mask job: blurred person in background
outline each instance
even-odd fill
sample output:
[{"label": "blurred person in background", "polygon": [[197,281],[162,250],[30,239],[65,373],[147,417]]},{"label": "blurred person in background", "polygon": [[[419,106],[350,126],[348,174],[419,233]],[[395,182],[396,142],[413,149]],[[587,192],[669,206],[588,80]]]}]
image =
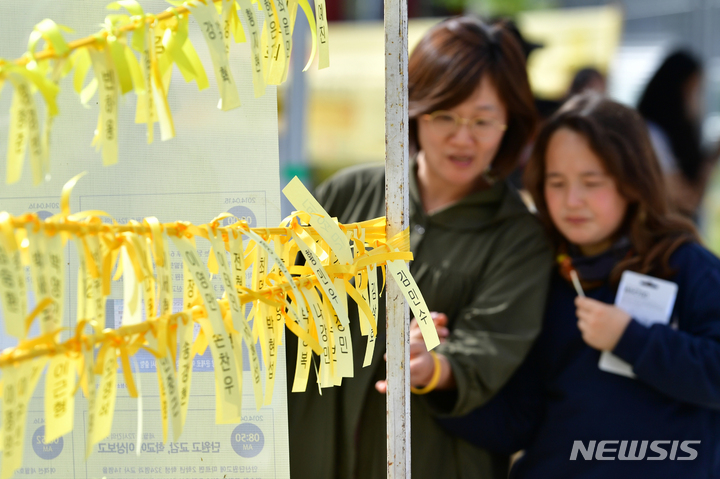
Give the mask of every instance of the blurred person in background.
[{"label": "blurred person in background", "polygon": [[[445,20],[429,30],[409,58],[410,212],[410,246],[414,256],[410,269],[445,340],[431,355],[423,347],[411,351],[410,367],[412,423],[412,474],[414,478],[506,478],[509,456],[489,453],[443,431],[435,420],[438,415],[463,415],[486,402],[501,388],[523,360],[539,332],[552,259],[540,222],[527,210],[514,188],[505,180],[536,131],[537,118],[525,67],[525,57],[516,39],[500,24],[488,25],[472,18],[462,17]],[[324,389],[321,396],[312,385],[305,393],[288,395],[291,475],[298,478],[385,478],[387,466],[385,331],[385,297],[381,297],[375,350],[370,367],[361,368],[365,350],[355,311],[351,313],[355,377],[343,380],[342,387]],[[319,187],[316,196],[330,214],[344,224],[385,215],[385,173],[383,165],[355,167],[341,172]],[[297,337],[287,335],[288,381],[292,381],[297,350]],[[418,353],[425,353],[419,362],[415,358]]]},{"label": "blurred person in background", "polygon": [[587,67],[581,69],[576,72],[566,95],[566,100],[573,96],[591,90],[601,94],[605,96],[607,87],[606,80],[603,74],[593,67]]},{"label": "blurred person in background", "polygon": [[[520,46],[525,58],[526,64],[531,54],[535,51],[544,47],[543,44],[532,42],[526,39],[522,34],[512,18],[503,16],[499,16],[490,19],[489,23],[493,25],[501,25],[512,34]],[[529,158],[532,145],[528,144],[519,157],[517,163],[515,170],[508,175],[509,181],[520,193],[524,201],[529,208],[533,209],[532,201],[528,194],[524,189],[522,181],[523,172],[526,164]],[[543,121],[552,115],[557,109],[561,105],[561,101],[534,97],[534,103],[539,116],[540,121]]]},{"label": "blurred person in background", "polygon": [[[525,38],[513,20],[509,17],[499,16],[490,20],[490,24],[502,24],[513,35],[520,45],[527,62],[531,54],[536,50],[544,48],[543,44],[530,41]],[[562,105],[562,100],[534,97],[535,106],[542,121],[548,118]],[[517,188],[522,188],[522,170],[519,170],[520,174],[517,178],[517,183],[513,179],[513,183]],[[527,159],[522,162],[523,166]]]},{"label": "blurred person in background", "polygon": [[653,145],[668,184],[668,193],[672,204],[680,213],[695,219],[717,154],[712,159],[704,154],[701,143],[702,99],[703,70],[700,61],[691,53],[684,51],[676,51],[665,59],[646,87],[638,104],[638,111],[646,120]]}]

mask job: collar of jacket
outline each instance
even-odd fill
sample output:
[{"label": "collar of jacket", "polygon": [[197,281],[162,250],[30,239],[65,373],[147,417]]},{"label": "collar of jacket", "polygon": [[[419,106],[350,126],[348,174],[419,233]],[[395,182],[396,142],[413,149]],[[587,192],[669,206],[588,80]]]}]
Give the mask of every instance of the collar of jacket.
[{"label": "collar of jacket", "polygon": [[428,215],[424,210],[421,199],[417,179],[417,163],[413,158],[409,175],[410,197],[410,212],[412,223],[424,225],[431,224],[442,227],[463,230],[475,230],[480,229],[514,216],[529,214],[528,210],[513,187],[505,180],[498,181],[490,188],[474,192],[451,205]]}]

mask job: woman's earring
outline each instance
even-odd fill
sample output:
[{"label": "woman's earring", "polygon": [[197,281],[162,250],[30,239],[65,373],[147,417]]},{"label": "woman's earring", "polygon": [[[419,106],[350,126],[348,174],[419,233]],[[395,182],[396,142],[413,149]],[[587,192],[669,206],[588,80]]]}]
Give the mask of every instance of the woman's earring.
[{"label": "woman's earring", "polygon": [[498,178],[498,177],[492,174],[492,170],[490,165],[481,175],[483,179],[487,184],[491,186],[495,184],[497,182]]}]

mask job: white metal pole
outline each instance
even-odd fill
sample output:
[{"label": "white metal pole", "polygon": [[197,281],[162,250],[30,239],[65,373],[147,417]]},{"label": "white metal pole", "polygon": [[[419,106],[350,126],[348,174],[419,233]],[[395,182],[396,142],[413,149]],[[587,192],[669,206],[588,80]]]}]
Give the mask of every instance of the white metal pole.
[{"label": "white metal pole", "polygon": [[[385,61],[386,71],[385,94],[386,162],[386,197],[387,237],[389,238],[408,227],[409,223],[408,158],[408,104],[407,77],[408,55],[407,28],[407,0],[385,0],[384,10],[385,28]],[[386,364],[387,384],[387,477],[395,479],[410,478],[411,470],[409,352],[409,308],[395,282],[389,279],[386,283],[386,344],[387,360]]]}]

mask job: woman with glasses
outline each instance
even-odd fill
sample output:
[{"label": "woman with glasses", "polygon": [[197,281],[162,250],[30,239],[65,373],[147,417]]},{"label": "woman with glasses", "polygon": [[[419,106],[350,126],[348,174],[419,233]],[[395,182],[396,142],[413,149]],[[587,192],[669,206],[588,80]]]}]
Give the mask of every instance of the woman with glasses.
[{"label": "woman with glasses", "polygon": [[[431,29],[414,49],[409,60],[409,106],[411,162],[410,185],[410,241],[414,259],[410,267],[444,340],[431,356],[411,349],[410,373],[412,389],[412,474],[414,478],[503,478],[507,476],[508,457],[491,454],[445,432],[437,425],[436,417],[463,415],[487,401],[499,390],[521,362],[539,332],[552,257],[540,224],[505,180],[530,142],[536,127],[536,113],[526,73],[524,54],[511,33],[501,24],[489,26],[477,20],[463,17],[443,21]],[[351,318],[355,376],[344,380],[341,387],[324,389],[321,396],[313,386],[306,393],[289,395],[291,477],[347,477],[386,478],[385,348],[385,297],[381,298],[378,316],[378,335],[370,366],[362,368],[366,342],[355,319]],[[364,166],[343,171],[318,188],[317,197],[330,214],[344,223],[385,216],[385,174],[383,166]],[[288,334],[288,379],[293,378],[297,342]]]}]

